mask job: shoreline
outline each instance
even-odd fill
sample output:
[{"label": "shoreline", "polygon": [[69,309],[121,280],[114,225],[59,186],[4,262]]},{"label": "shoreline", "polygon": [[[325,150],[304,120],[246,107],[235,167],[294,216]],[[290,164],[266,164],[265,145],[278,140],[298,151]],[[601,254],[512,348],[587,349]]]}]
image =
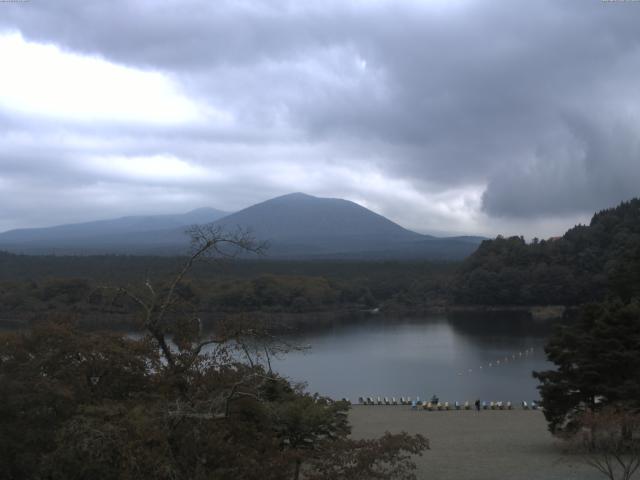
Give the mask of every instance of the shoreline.
[{"label": "shoreline", "polygon": [[520,314],[530,316],[532,320],[540,321],[561,319],[568,307],[561,305],[467,305],[452,304],[448,305],[426,306],[422,308],[395,308],[383,309],[381,313],[389,315],[425,315],[448,314],[457,314],[480,315],[493,313],[498,314]]},{"label": "shoreline", "polygon": [[[213,327],[223,316],[244,315],[255,316],[256,320],[274,324],[276,333],[284,333],[292,331],[304,332],[327,328],[342,324],[357,323],[371,319],[399,317],[404,318],[439,315],[474,316],[492,314],[499,316],[521,315],[529,317],[532,321],[541,322],[561,319],[567,307],[556,305],[504,306],[482,305],[442,305],[419,308],[394,308],[368,309],[350,308],[299,313],[285,312],[252,311],[244,312],[200,312],[205,326]],[[135,313],[74,312],[69,310],[69,316],[73,316],[83,327],[96,330],[114,328],[115,330],[132,329],[136,328]],[[50,311],[25,313],[12,316],[0,316],[0,329],[28,328],[35,322],[47,317]],[[82,321],[85,316],[88,321]]]}]

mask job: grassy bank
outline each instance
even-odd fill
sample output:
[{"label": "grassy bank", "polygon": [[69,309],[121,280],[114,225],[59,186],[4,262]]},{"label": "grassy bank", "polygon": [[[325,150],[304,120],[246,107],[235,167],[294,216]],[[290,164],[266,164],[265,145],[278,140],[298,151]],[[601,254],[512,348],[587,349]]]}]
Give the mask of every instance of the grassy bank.
[{"label": "grassy bank", "polygon": [[392,433],[406,431],[412,434],[419,433],[429,438],[431,449],[417,459],[418,478],[437,480],[492,480],[507,479],[530,480],[595,480],[601,478],[597,472],[583,463],[580,457],[565,453],[561,442],[554,439],[548,431],[543,415],[540,411],[523,410],[501,411],[459,411],[437,412],[415,411],[408,407],[356,406],[351,409],[350,420],[353,426],[353,438],[374,438],[388,431]]}]

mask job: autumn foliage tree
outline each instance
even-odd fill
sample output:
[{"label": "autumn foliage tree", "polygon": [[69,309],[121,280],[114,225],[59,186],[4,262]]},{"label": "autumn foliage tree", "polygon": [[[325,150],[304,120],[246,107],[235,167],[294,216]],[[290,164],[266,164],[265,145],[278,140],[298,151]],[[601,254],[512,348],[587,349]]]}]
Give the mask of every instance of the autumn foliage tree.
[{"label": "autumn foliage tree", "polygon": [[287,479],[310,478],[317,479],[356,478],[415,479],[412,456],[421,454],[427,444],[423,436],[387,435],[378,440],[356,441],[349,439],[348,404],[306,393],[301,387],[292,385],[271,370],[269,358],[276,351],[286,350],[263,326],[245,322],[222,322],[209,334],[204,333],[196,313],[189,308],[188,289],[184,289],[184,281],[195,262],[212,253],[231,257],[237,252],[255,252],[261,249],[245,232],[230,235],[213,227],[199,227],[191,231],[195,250],[172,280],[164,285],[147,279],[140,285],[104,289],[138,305],[143,336],[133,338],[113,333],[83,331],[67,320],[39,325],[28,331],[0,335],[0,477],[8,479],[38,478],[59,479]]},{"label": "autumn foliage tree", "polygon": [[589,410],[582,415],[581,422],[582,428],[579,434],[575,435],[571,438],[572,451],[581,455],[585,463],[593,468],[609,480],[630,480],[636,473],[640,467],[640,442],[638,438],[640,434],[640,413],[623,410],[614,406],[608,406],[597,411]]}]

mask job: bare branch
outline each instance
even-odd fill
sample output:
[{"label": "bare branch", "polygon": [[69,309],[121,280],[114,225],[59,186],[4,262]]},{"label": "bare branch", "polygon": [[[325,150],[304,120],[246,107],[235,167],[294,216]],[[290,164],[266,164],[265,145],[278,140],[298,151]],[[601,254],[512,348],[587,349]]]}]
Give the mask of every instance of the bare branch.
[{"label": "bare branch", "polygon": [[193,357],[197,357],[200,353],[204,347],[213,344],[222,344],[226,342],[228,340],[222,339],[208,339],[210,340],[203,341],[196,345],[192,353]]},{"label": "bare branch", "polygon": [[572,440],[574,449],[583,454],[585,463],[598,471],[611,480],[621,479],[629,480],[640,467],[640,445],[636,437],[640,432],[640,414],[626,410],[621,406],[613,405],[599,411],[588,411],[583,414],[581,420],[583,427],[581,434],[575,436]]},{"label": "bare branch", "polygon": [[149,290],[153,298],[157,297],[156,293],[148,277],[145,282],[145,285]]},{"label": "bare branch", "polygon": [[268,370],[271,375],[272,373],[272,369],[269,352],[266,346],[264,346],[264,350],[268,366]]}]

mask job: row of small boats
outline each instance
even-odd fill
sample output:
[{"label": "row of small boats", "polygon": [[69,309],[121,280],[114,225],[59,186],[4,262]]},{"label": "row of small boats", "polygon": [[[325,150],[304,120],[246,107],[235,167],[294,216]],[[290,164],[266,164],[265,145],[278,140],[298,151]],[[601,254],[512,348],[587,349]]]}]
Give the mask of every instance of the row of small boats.
[{"label": "row of small boats", "polygon": [[[369,397],[359,397],[359,404],[364,405],[408,405],[415,409],[421,408],[428,411],[441,410],[470,410],[477,407],[468,401],[462,403],[457,401],[452,403],[448,402],[432,401],[420,400],[420,396],[414,400],[410,397],[382,397],[378,396],[377,398]],[[484,410],[513,410],[514,406],[511,401],[482,401],[479,407]],[[541,409],[540,404],[536,401],[528,402],[524,400],[520,404],[521,408],[526,410],[530,409],[535,410]]]}]

